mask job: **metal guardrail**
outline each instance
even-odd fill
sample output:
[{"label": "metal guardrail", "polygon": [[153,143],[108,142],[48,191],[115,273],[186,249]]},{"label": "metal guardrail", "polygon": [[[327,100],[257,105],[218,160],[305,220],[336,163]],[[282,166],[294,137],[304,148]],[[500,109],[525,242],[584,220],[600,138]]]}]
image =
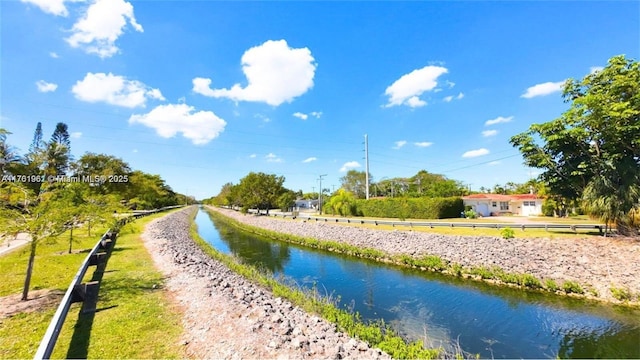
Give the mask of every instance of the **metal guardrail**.
[{"label": "metal guardrail", "polygon": [[[85,259],[73,279],[53,317],[37,350],[34,359],[49,359],[54,349],[59,335],[72,303],[79,302],[83,302],[83,311],[95,311],[95,301],[97,301],[97,290],[99,286],[98,282],[81,283],[90,265],[91,266],[97,266],[104,263],[108,257],[107,251],[111,250],[117,234],[109,229],[94,246]],[[151,210],[135,211],[128,217],[120,221],[126,222],[132,218],[136,219],[151,214],[176,208],[183,207],[183,205],[172,206]]]},{"label": "metal guardrail", "polygon": [[82,280],[90,265],[98,265],[102,261],[106,260],[106,253],[98,251],[110,249],[115,239],[116,234],[109,229],[99,240],[87,256],[74,277],[61,302],[46,332],[33,359],[48,359],[53,351],[56,343],[57,339],[72,303],[84,301],[87,297],[87,286],[90,290],[96,284],[81,284]]},{"label": "metal guardrail", "polygon": [[602,235],[605,224],[569,224],[529,223],[525,224],[521,223],[486,223],[480,222],[474,223],[454,222],[407,221],[379,220],[350,218],[318,217],[305,214],[294,215],[290,213],[275,211],[270,211],[267,215],[266,211],[249,210],[250,213],[277,217],[280,216],[284,218],[288,217],[293,219],[300,218],[306,219],[307,221],[341,223],[365,224],[398,226],[417,227],[428,227],[432,228],[436,227],[463,228],[488,228],[492,229],[511,228],[519,228],[523,230],[530,229],[543,229],[547,231],[551,229],[564,229],[576,232],[578,230],[598,230]]}]

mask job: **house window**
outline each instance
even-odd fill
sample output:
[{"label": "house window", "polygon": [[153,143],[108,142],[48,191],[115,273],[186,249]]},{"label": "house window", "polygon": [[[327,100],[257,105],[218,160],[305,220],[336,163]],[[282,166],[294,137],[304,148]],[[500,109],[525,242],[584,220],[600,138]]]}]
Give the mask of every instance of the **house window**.
[{"label": "house window", "polygon": [[535,205],[535,201],[524,201],[523,204],[523,206],[530,206],[534,207]]},{"label": "house window", "polygon": [[509,202],[500,202],[500,210],[504,211],[509,210]]},{"label": "house window", "polygon": [[493,208],[497,207],[497,202],[493,201],[492,203],[492,207],[495,207]]}]

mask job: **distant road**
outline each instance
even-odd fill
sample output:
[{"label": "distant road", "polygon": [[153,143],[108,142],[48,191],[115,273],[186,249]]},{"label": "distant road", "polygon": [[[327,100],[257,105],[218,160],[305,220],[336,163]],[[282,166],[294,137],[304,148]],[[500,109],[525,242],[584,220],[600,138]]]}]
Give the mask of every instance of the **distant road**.
[{"label": "distant road", "polygon": [[25,233],[19,233],[15,239],[9,238],[5,238],[0,241],[0,256],[22,247],[30,242],[30,237]]}]

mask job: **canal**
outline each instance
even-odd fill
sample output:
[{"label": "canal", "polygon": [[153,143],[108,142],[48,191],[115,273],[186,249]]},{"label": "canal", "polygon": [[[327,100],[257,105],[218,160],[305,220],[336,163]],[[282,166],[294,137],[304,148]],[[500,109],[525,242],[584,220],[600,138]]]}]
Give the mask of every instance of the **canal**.
[{"label": "canal", "polygon": [[488,358],[640,358],[640,310],[598,303],[524,290],[492,286],[479,282],[396,267],[272,240],[241,231],[212,217],[200,209],[195,219],[201,237],[217,250],[226,254],[233,254],[246,263],[265,269],[274,274],[307,289],[315,288],[321,293],[340,300],[340,306],[360,313],[365,320],[383,320],[411,340],[425,340],[428,346],[449,348],[456,343],[465,351]]}]

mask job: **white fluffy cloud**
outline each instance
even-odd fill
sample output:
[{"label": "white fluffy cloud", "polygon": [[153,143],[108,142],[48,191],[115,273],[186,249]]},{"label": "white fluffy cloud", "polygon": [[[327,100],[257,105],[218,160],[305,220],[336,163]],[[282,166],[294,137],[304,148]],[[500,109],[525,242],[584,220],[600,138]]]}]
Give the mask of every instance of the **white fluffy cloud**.
[{"label": "white fluffy cloud", "polygon": [[146,114],[140,115],[132,115],[129,119],[129,124],[139,123],[149,127],[155,129],[158,135],[165,138],[170,138],[181,132],[185,138],[192,140],[193,144],[200,145],[205,144],[214,139],[225,129],[226,122],[211,111],[195,111],[194,107],[184,104],[168,104],[158,106]]},{"label": "white fluffy cloud", "polygon": [[406,105],[413,108],[427,105],[425,101],[419,98],[424,92],[434,90],[438,84],[437,81],[438,77],[448,72],[445,67],[429,65],[411,72],[402,76],[386,89],[385,94],[389,97],[389,101],[386,107],[401,105]]},{"label": "white fluffy cloud", "polygon": [[257,154],[253,154],[249,155],[249,158],[256,158],[257,156]]},{"label": "white fluffy cloud", "polygon": [[348,170],[360,167],[362,166],[356,161],[349,161],[351,162],[346,162],[340,169],[339,171],[342,172],[347,172]]},{"label": "white fluffy cloud", "polygon": [[513,120],[513,116],[505,117],[500,116],[496,118],[488,120],[485,122],[485,126],[489,126],[501,123],[505,123],[510,122]]},{"label": "white fluffy cloud", "polygon": [[452,101],[454,97],[452,96],[448,96],[443,99],[445,102],[450,102]]},{"label": "white fluffy cloud", "polygon": [[141,82],[134,80],[128,80],[124,77],[112,74],[98,73],[87,73],[84,79],[79,81],[72,87],[72,91],[77,99],[88,102],[103,102],[114,105],[131,108],[145,106],[147,99],[165,100],[160,91],[161,90],[151,88]]},{"label": "white fluffy cloud", "polygon": [[73,132],[70,134],[70,138],[77,139],[81,137],[82,136],[82,132]]},{"label": "white fluffy cloud", "polygon": [[68,14],[68,10],[64,4],[65,0],[20,0],[25,3],[29,3],[35,5],[45,12],[53,15],[66,17]]},{"label": "white fluffy cloud", "polygon": [[488,149],[484,148],[480,148],[482,149],[471,150],[466,152],[461,156],[464,158],[472,158],[486,155],[490,153]]},{"label": "white fluffy cloud", "polygon": [[309,163],[317,160],[317,158],[315,157],[310,157],[301,162],[305,163]]},{"label": "white fluffy cloud", "polygon": [[560,81],[558,82],[549,82],[538,84],[528,88],[525,93],[520,96],[523,98],[530,98],[552,94],[552,93],[561,91],[565,82],[566,81]]},{"label": "white fluffy cloud", "polygon": [[399,141],[396,141],[394,144],[396,145],[392,148],[395,149],[399,149],[403,147],[403,146],[407,144],[407,141],[403,140]]},{"label": "white fluffy cloud", "polygon": [[308,115],[300,112],[297,112],[293,114],[293,116],[303,120],[306,120],[308,117]]},{"label": "white fluffy cloud", "polygon": [[50,52],[49,55],[50,57],[55,59],[59,58],[59,55],[55,52]]},{"label": "white fluffy cloud", "polygon": [[497,135],[498,131],[499,130],[484,130],[486,131],[482,131],[482,136],[485,137],[491,137]]},{"label": "white fluffy cloud", "polygon": [[117,53],[119,49],[114,42],[123,34],[123,30],[129,23],[137,32],[143,32],[143,28],[135,19],[133,7],[130,3],[123,0],[97,0],[88,7],[84,16],[77,21],[71,29],[72,35],[65,40],[74,48],[82,47],[88,54],[95,54],[102,58],[110,57]]},{"label": "white fluffy cloud", "polygon": [[284,161],[273,153],[269,153],[269,154],[265,156],[267,162],[279,162],[277,163]]},{"label": "white fluffy cloud", "polygon": [[500,161],[492,161],[487,164],[490,166],[495,166],[500,164]]},{"label": "white fluffy cloud", "polygon": [[415,142],[414,145],[418,147],[428,147],[432,145],[434,143],[430,142]]},{"label": "white fluffy cloud", "polygon": [[263,102],[273,106],[278,106],[285,102],[291,102],[295,98],[302,95],[312,88],[316,65],[309,49],[305,48],[290,48],[285,40],[270,40],[258,46],[251,48],[244,53],[241,60],[243,71],[247,79],[248,85],[244,88],[239,84],[235,84],[229,89],[211,89],[211,79],[203,78],[193,78],[193,91],[202,95],[217,98],[226,98],[237,101]]},{"label": "white fluffy cloud", "polygon": [[39,92],[47,93],[48,92],[53,92],[57,89],[58,85],[54,83],[49,83],[43,80],[40,80],[35,83]]}]

